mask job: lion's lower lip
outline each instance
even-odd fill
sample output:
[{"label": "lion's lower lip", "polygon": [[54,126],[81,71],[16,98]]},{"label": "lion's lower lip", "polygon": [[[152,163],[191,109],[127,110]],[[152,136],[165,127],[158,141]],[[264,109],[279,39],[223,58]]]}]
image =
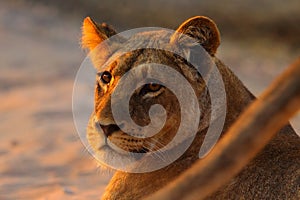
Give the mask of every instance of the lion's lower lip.
[{"label": "lion's lower lip", "polygon": [[99,146],[98,151],[104,151],[109,149],[110,150],[114,150],[112,148],[107,145],[104,145],[100,147]]},{"label": "lion's lower lip", "polygon": [[109,156],[113,155],[126,156],[126,155],[119,152],[115,150],[111,147],[109,145],[106,145],[99,147],[97,151],[99,152],[97,153],[100,153],[104,155],[109,155]]},{"label": "lion's lower lip", "polygon": [[128,151],[124,151],[120,152],[114,149],[107,144],[105,145],[104,145],[98,148],[98,151],[105,151],[107,152],[112,151],[121,155],[126,156],[127,154],[127,156],[131,154],[132,153],[147,153],[149,150],[145,148],[144,148],[140,150]]}]

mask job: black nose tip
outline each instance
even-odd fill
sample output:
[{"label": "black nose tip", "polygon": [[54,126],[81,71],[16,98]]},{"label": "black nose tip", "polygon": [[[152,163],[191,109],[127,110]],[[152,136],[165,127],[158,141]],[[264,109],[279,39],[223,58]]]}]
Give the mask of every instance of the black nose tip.
[{"label": "black nose tip", "polygon": [[115,132],[121,129],[116,125],[114,124],[106,125],[102,125],[100,124],[101,129],[102,127],[103,132],[105,135],[107,137],[113,134],[113,132]]}]

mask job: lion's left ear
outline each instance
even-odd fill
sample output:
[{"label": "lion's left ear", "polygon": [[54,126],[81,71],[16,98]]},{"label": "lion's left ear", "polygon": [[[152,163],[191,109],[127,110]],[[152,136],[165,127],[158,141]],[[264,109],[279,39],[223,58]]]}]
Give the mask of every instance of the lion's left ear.
[{"label": "lion's left ear", "polygon": [[174,44],[175,43],[180,43],[185,41],[181,41],[183,37],[182,38],[182,34],[188,35],[189,36],[196,40],[210,55],[214,56],[220,43],[220,34],[218,29],[215,23],[210,19],[206,17],[202,16],[198,16],[191,18],[186,21],[180,25],[178,29],[176,30],[177,34],[175,33],[171,38],[170,42]]},{"label": "lion's left ear", "polygon": [[112,36],[116,34],[116,31],[111,27],[104,23],[100,24],[99,24],[94,21],[89,17],[86,17],[83,22],[82,31],[82,36],[81,43],[83,48],[88,49],[91,51],[98,45],[105,40]]},{"label": "lion's left ear", "polygon": [[100,67],[105,63],[112,53],[118,49],[125,40],[123,37],[119,36],[115,30],[110,26],[104,23],[100,24],[99,24],[94,21],[89,17],[86,17],[83,22],[82,31],[82,38],[81,40],[82,48],[87,49],[89,50],[89,54],[94,66],[96,69]]}]

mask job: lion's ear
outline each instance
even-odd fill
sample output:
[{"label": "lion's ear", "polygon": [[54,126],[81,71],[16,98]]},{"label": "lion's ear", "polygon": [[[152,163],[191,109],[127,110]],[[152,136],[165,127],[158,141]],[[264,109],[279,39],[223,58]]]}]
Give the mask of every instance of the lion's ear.
[{"label": "lion's ear", "polygon": [[83,22],[82,31],[82,38],[81,40],[82,48],[87,49],[90,51],[89,55],[92,61],[95,68],[97,68],[103,65],[107,60],[112,53],[116,51],[125,40],[126,39],[120,36],[119,36],[113,28],[105,23],[99,24],[93,21],[90,17],[86,17]]},{"label": "lion's ear", "polygon": [[179,26],[179,28],[175,31],[180,34],[175,33],[171,38],[171,43],[178,43],[185,42],[180,40],[184,37],[182,37],[182,33],[189,36],[196,40],[209,54],[213,56],[216,52],[218,47],[220,44],[220,34],[218,29],[215,23],[210,19],[206,17],[202,16],[197,16],[192,18],[191,18],[186,21]]},{"label": "lion's ear", "polygon": [[100,24],[98,24],[91,19],[90,17],[86,17],[83,22],[82,31],[82,37],[81,41],[82,47],[91,51],[98,45],[103,41],[116,34],[116,31],[111,27],[104,23]]}]

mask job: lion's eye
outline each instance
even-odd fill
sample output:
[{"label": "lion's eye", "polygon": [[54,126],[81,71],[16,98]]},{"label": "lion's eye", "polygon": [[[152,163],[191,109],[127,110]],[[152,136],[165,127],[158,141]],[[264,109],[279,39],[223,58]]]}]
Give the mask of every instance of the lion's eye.
[{"label": "lion's eye", "polygon": [[102,82],[106,84],[107,84],[111,81],[112,77],[111,73],[107,71],[104,71],[101,75],[100,77]]},{"label": "lion's eye", "polygon": [[161,89],[159,88],[163,87],[159,84],[153,83],[148,83],[150,84],[146,84],[145,86],[148,91],[155,92],[159,90]]}]

